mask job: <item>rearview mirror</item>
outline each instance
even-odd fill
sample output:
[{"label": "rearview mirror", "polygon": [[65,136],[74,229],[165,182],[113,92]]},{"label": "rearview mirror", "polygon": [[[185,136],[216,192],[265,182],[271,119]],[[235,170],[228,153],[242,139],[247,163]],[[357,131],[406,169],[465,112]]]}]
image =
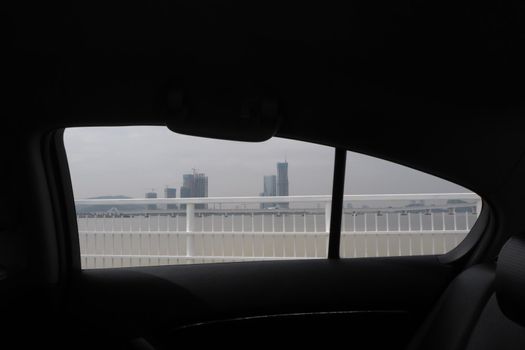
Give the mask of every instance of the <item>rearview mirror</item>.
[{"label": "rearview mirror", "polygon": [[238,93],[226,88],[220,89],[203,89],[193,94],[186,93],[181,89],[176,89],[168,92],[167,101],[167,127],[171,130],[178,133],[196,136],[229,140],[259,142],[267,140],[277,133],[280,122],[280,109],[277,99],[261,93]]}]

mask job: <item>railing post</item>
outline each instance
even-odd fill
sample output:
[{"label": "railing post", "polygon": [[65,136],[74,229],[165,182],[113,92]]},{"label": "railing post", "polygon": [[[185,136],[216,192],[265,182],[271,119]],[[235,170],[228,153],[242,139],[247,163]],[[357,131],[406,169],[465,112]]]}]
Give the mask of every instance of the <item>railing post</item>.
[{"label": "railing post", "polygon": [[187,203],[189,204],[186,204],[186,234],[187,232],[186,239],[186,254],[189,258],[190,257],[194,255],[194,238],[193,234],[192,234],[194,230],[195,204],[191,203]]}]

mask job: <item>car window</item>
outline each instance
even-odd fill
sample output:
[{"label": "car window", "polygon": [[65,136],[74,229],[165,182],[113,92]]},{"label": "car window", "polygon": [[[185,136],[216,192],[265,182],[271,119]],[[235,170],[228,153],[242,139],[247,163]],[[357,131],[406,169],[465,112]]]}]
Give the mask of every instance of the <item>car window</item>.
[{"label": "car window", "polygon": [[250,143],[201,138],[176,134],[164,127],[134,126],[130,127],[95,127],[66,129],[64,139],[73,185],[83,268],[91,268],[289,259],[315,259],[327,257],[330,201],[334,164],[334,148],[304,142],[275,138],[259,143]]},{"label": "car window", "polygon": [[444,254],[456,247],[468,234],[479,216],[481,209],[481,198],[467,189],[445,180],[395,163],[349,151],[347,155],[345,175],[345,192],[342,217],[341,233],[340,256],[345,258],[362,257],[427,255]]},{"label": "car window", "polygon": [[[294,259],[319,259],[327,257],[330,227],[331,199],[335,150],[331,147],[299,141],[277,138],[258,143],[235,142],[181,135],[159,126],[134,126],[130,127],[96,127],[67,129],[64,138],[73,185],[82,263],[82,268],[94,268]],[[458,245],[470,231],[480,213],[481,198],[469,190],[440,178],[391,162],[349,151],[347,155],[341,233],[340,256],[344,258],[444,254]]]}]

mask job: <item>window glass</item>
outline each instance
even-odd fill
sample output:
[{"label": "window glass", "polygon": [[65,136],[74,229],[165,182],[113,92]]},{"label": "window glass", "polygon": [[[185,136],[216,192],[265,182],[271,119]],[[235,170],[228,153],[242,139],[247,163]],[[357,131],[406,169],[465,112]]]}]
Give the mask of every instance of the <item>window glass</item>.
[{"label": "window glass", "polygon": [[237,142],[194,137],[176,134],[163,127],[121,127],[74,128],[66,130],[64,137],[74,192],[83,268],[93,268],[286,259],[327,258],[329,204],[332,189],[334,148],[302,142],[276,138],[260,143]]},{"label": "window glass", "polygon": [[456,247],[470,231],[479,215],[481,207],[481,198],[467,189],[442,179],[404,166],[376,158],[348,151],[345,176],[345,191],[342,220],[340,256],[345,258],[444,254]]}]

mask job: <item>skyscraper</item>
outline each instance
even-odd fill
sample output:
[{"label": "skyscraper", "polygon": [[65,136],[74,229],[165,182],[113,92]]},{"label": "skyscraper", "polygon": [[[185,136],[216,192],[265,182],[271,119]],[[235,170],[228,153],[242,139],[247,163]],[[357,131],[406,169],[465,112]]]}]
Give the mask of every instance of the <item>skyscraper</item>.
[{"label": "skyscraper", "polygon": [[[288,162],[277,162],[277,196],[289,196],[288,168]],[[289,203],[279,203],[279,207],[284,208],[289,208]]]},{"label": "skyscraper", "polygon": [[268,176],[264,176],[264,189],[263,187],[264,196],[276,196],[277,194],[277,184],[276,175],[270,175]]},{"label": "skyscraper", "polygon": [[192,197],[193,190],[194,186],[194,174],[184,174],[183,177],[183,184],[181,190],[181,197],[183,196],[182,193],[184,188],[187,195],[184,197]]},{"label": "skyscraper", "polygon": [[[145,198],[150,199],[157,198],[157,193],[155,192],[148,192],[145,194]],[[155,210],[157,209],[157,205],[155,204],[148,204],[147,206],[147,210]]]},{"label": "skyscraper", "polygon": [[[195,171],[191,174],[183,174],[183,185],[180,190],[180,194],[181,198],[191,198],[208,197],[208,178],[205,174],[201,173],[196,173]],[[198,209],[203,209],[207,208],[207,204],[198,204],[194,207]],[[181,208],[185,209],[185,205],[181,205]]]},{"label": "skyscraper", "polygon": [[[263,181],[263,191],[260,196],[276,196],[277,194],[277,186],[276,175],[267,175],[269,176],[264,176]],[[261,203],[261,209],[275,207],[275,203]]]},{"label": "skyscraper", "polygon": [[195,197],[208,197],[208,177],[201,173],[197,173],[195,174],[194,175],[194,189]]},{"label": "skyscraper", "polygon": [[[172,188],[166,187],[165,190],[165,198],[176,198],[176,188]],[[166,209],[177,209],[177,205],[175,204],[167,204],[166,207]]]}]

